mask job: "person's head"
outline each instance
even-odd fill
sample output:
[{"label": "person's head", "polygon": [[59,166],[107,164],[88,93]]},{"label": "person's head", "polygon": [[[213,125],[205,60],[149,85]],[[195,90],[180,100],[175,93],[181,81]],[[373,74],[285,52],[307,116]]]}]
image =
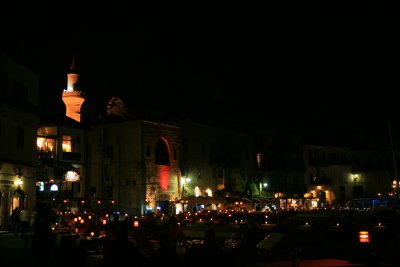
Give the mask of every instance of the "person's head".
[{"label": "person's head", "polygon": [[121,226],[117,229],[116,234],[116,239],[121,240],[126,240],[130,239],[127,237],[129,237],[129,233],[127,228],[123,226]]}]

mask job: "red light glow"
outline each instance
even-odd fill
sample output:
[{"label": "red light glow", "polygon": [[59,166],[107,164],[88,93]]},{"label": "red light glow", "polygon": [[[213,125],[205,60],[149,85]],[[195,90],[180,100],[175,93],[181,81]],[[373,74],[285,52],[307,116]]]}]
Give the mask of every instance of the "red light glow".
[{"label": "red light glow", "polygon": [[169,180],[170,166],[160,166],[159,168],[160,177],[159,182],[160,180],[160,186],[161,190],[168,190]]}]

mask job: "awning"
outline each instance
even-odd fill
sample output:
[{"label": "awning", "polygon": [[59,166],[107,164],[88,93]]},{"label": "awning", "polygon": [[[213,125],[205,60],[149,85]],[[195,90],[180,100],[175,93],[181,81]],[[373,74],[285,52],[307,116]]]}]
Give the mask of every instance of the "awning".
[{"label": "awning", "polygon": [[192,195],[185,197],[176,201],[177,202],[183,202],[193,204],[212,204],[225,203],[227,202],[223,197],[219,196],[214,196],[210,197],[206,196],[207,197],[201,196],[197,197],[193,195]]}]

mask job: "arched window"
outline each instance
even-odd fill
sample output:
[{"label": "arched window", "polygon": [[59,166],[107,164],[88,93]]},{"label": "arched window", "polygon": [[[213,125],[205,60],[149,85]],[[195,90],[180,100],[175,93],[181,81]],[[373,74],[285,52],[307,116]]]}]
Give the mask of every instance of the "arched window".
[{"label": "arched window", "polygon": [[169,154],[168,148],[167,144],[165,140],[161,138],[159,138],[155,146],[155,164],[160,165],[170,165]]}]

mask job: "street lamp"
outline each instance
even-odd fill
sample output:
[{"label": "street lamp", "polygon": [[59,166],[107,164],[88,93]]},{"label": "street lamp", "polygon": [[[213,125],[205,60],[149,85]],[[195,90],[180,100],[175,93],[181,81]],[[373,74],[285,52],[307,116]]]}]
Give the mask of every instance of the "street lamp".
[{"label": "street lamp", "polygon": [[393,190],[393,194],[394,196],[398,195],[399,188],[400,186],[400,182],[396,179],[394,180],[393,180],[392,184]]},{"label": "street lamp", "polygon": [[192,178],[186,177],[182,177],[181,180],[182,190],[181,194],[181,198],[185,197],[184,196],[185,188],[185,184],[186,184],[190,183],[191,179]]},{"label": "street lamp", "polygon": [[261,197],[262,190],[263,186],[265,189],[268,185],[269,184],[265,182],[265,183],[260,182],[259,185],[259,197]]},{"label": "street lamp", "polygon": [[353,198],[357,197],[356,196],[356,183],[358,178],[358,174],[356,173],[357,174],[353,174]]}]

